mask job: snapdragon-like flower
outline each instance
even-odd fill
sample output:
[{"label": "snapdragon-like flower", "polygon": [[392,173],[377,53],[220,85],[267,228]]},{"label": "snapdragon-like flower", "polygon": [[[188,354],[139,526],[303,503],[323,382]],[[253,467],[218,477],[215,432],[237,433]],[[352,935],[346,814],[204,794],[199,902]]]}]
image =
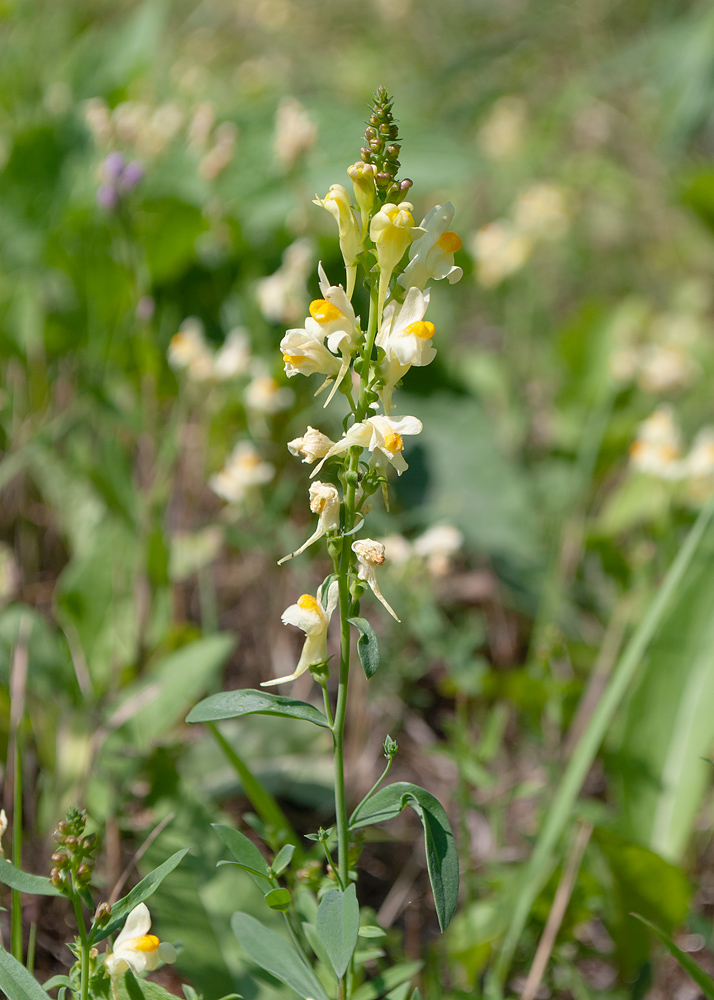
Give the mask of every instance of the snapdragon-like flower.
[{"label": "snapdragon-like flower", "polygon": [[318,514],[318,524],[316,530],[303,544],[299,549],[279,560],[277,565],[280,565],[305,551],[309,546],[329,532],[338,530],[340,525],[340,500],[338,491],[334,486],[317,481],[309,486],[310,509],[313,513]]},{"label": "snapdragon-like flower", "polygon": [[209,480],[210,488],[220,497],[230,503],[241,503],[251,489],[269,482],[275,476],[275,469],[270,463],[264,462],[251,441],[241,441],[235,447],[223,469]]},{"label": "snapdragon-like flower", "polygon": [[333,582],[328,589],[326,607],[322,605],[323,587],[318,590],[316,598],[308,594],[303,594],[296,603],[288,607],[284,612],[281,619],[283,623],[293,625],[301,629],[306,634],[303,649],[295,671],[290,675],[261,682],[261,686],[268,687],[294,680],[311,667],[327,662],[327,631],[331,617],[338,603],[339,593],[337,580]]},{"label": "snapdragon-like flower", "polygon": [[358,579],[365,581],[377,598],[396,621],[401,621],[383,596],[376,580],[376,568],[384,564],[385,560],[385,545],[373,539],[362,539],[355,541],[352,545],[352,551],[357,555],[357,565]]},{"label": "snapdragon-like flower", "polygon": [[680,435],[670,407],[662,406],[657,409],[643,422],[639,425],[637,437],[630,448],[630,464],[638,471],[666,480],[679,480],[685,472],[680,453]]},{"label": "snapdragon-like flower", "polygon": [[374,206],[376,195],[376,186],[375,179],[377,172],[377,168],[374,164],[358,161],[346,169],[348,174],[352,180],[356,200],[361,213],[361,231],[366,233],[370,214]]},{"label": "snapdragon-like flower", "polygon": [[199,382],[209,381],[214,376],[214,361],[212,352],[205,340],[202,322],[193,316],[184,321],[178,331],[172,338],[170,342],[167,355],[169,364],[175,371],[185,371],[192,380]]},{"label": "snapdragon-like flower", "polygon": [[376,246],[377,260],[380,271],[380,279],[378,297],[378,323],[381,324],[382,312],[393,270],[401,260],[407,248],[415,237],[422,232],[420,227],[415,226],[412,214],[414,208],[411,203],[404,201],[399,204],[385,203],[372,219],[370,230],[370,236]]},{"label": "snapdragon-like flower", "polygon": [[305,433],[302,437],[291,440],[287,445],[289,452],[296,457],[302,456],[302,464],[311,464],[327,455],[335,443],[326,435],[309,425]]},{"label": "snapdragon-like flower", "polygon": [[280,343],[286,374],[289,379],[297,374],[308,375],[318,373],[325,374],[328,379],[336,379],[341,367],[340,362],[324,344],[324,334],[319,324],[312,317],[308,317],[304,328],[296,328],[287,331]]},{"label": "snapdragon-like flower", "polygon": [[385,414],[390,414],[392,393],[396,384],[412,366],[426,366],[437,356],[431,342],[435,332],[434,324],[423,320],[429,301],[429,292],[423,293],[418,287],[410,287],[401,308],[394,299],[385,307],[382,326],[376,338],[377,346],[385,350],[385,357],[379,371],[386,383],[380,393]]},{"label": "snapdragon-like flower", "polygon": [[340,246],[345,264],[347,275],[347,296],[351,300],[356,276],[357,258],[362,248],[363,238],[358,220],[352,208],[349,196],[343,185],[333,183],[324,199],[315,198],[314,203],[320,205],[332,214],[337,222]]},{"label": "snapdragon-like flower", "polygon": [[463,276],[463,269],[454,265],[454,254],[462,247],[462,240],[456,233],[449,230],[454,214],[454,208],[450,202],[445,205],[436,205],[421,222],[422,235],[415,239],[409,249],[410,262],[398,280],[402,287],[423,289],[430,279],[440,280],[446,277],[451,285],[456,282]]},{"label": "snapdragon-like flower", "polygon": [[118,977],[129,969],[136,975],[155,970],[160,961],[170,963],[176,960],[176,951],[171,944],[159,941],[158,937],[149,933],[151,922],[150,912],[145,903],[141,903],[128,914],[124,927],[116,939],[112,951],[105,956],[105,964],[111,978]]},{"label": "snapdragon-like flower", "polygon": [[335,455],[347,453],[353,445],[368,449],[373,455],[373,463],[379,467],[385,467],[387,462],[391,463],[399,475],[408,468],[402,453],[404,445],[402,435],[420,434],[423,426],[417,417],[407,416],[395,418],[380,415],[376,415],[353,425],[345,433],[342,438],[331,447],[311,475],[315,476],[327,460]]},{"label": "snapdragon-like flower", "polygon": [[310,316],[320,329],[332,354],[341,354],[342,360],[332,389],[324,405],[328,405],[341,383],[349,368],[353,354],[358,345],[360,334],[360,327],[349,299],[341,285],[331,285],[320,262],[318,268],[320,289],[323,295],[322,299],[313,300],[310,305]]}]

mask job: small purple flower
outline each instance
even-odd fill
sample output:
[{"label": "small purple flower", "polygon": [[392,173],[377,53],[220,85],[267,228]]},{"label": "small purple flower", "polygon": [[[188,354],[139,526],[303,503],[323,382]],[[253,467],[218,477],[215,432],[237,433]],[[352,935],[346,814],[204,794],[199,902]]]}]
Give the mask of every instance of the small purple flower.
[{"label": "small purple flower", "polygon": [[110,184],[119,180],[125,167],[125,161],[122,153],[115,151],[107,156],[103,162],[102,167],[102,174],[106,183]]},{"label": "small purple flower", "polygon": [[139,161],[132,161],[127,163],[122,153],[115,151],[107,156],[102,164],[101,170],[103,181],[98,188],[96,196],[98,207],[110,212],[116,210],[120,200],[123,196],[132,191],[141,181],[145,174],[145,169]]},{"label": "small purple flower", "polygon": [[112,184],[102,183],[97,190],[96,197],[98,206],[103,209],[110,212],[116,209],[119,196],[117,190]]},{"label": "small purple flower", "polygon": [[145,170],[142,164],[138,161],[132,161],[124,167],[119,180],[122,191],[130,191],[138,185],[145,175]]}]

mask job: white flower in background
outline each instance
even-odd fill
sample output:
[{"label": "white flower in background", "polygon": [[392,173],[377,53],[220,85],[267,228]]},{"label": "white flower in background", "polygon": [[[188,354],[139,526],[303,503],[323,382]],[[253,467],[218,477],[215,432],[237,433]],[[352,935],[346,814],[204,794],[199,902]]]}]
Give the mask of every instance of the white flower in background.
[{"label": "white flower in background", "polygon": [[214,105],[209,101],[205,101],[196,105],[192,110],[191,119],[188,126],[187,133],[188,144],[191,149],[197,152],[205,151],[216,121],[216,113]]},{"label": "white flower in background", "polygon": [[294,394],[291,389],[279,386],[276,380],[271,376],[259,371],[245,389],[244,396],[244,404],[247,409],[253,412],[267,415],[271,415],[288,408],[294,400]]},{"label": "white flower in background", "polygon": [[414,541],[413,546],[415,554],[420,557],[426,559],[429,570],[434,576],[442,576],[449,572],[451,564],[451,558],[463,547],[464,541],[463,533],[453,525],[445,523],[432,526]]},{"label": "white flower in background", "polygon": [[287,324],[297,322],[304,313],[307,296],[307,278],[312,268],[313,254],[312,242],[303,238],[292,243],[283,253],[281,266],[274,274],[259,281],[256,287],[256,296],[262,315],[271,323]]},{"label": "white flower in background", "polygon": [[432,344],[435,328],[433,323],[423,320],[429,301],[429,292],[423,292],[417,287],[411,287],[407,293],[404,302],[401,306],[393,299],[385,307],[382,325],[376,339],[376,344],[385,351],[385,357],[379,371],[386,383],[380,393],[385,414],[389,414],[391,407],[391,397],[396,384],[412,366],[426,366],[437,356]]},{"label": "white flower in background", "polygon": [[214,374],[214,366],[213,353],[206,342],[201,321],[194,317],[189,317],[182,324],[178,331],[171,339],[168,350],[168,363],[175,371],[185,371],[192,380],[201,382],[210,380]]},{"label": "white flower in background", "polygon": [[229,332],[224,343],[215,354],[214,363],[214,375],[219,381],[230,380],[245,374],[249,368],[251,359],[250,340],[248,331],[243,328],[237,328]]},{"label": "white flower in background", "polygon": [[526,112],[526,103],[521,97],[505,96],[495,102],[478,133],[479,145],[486,156],[493,161],[505,160],[517,153],[522,146],[525,134]]},{"label": "white flower in background", "polygon": [[295,671],[290,675],[261,682],[261,686],[268,687],[294,680],[311,667],[327,662],[327,632],[330,620],[339,599],[338,581],[333,581],[327,594],[327,606],[323,608],[322,599],[323,587],[319,589],[316,597],[304,593],[296,603],[288,607],[282,615],[282,622],[299,628],[306,634],[303,649]]},{"label": "white flower in background", "polygon": [[341,439],[331,447],[310,476],[317,475],[325,461],[334,455],[343,454],[355,445],[368,449],[373,455],[373,462],[378,466],[385,466],[387,462],[391,463],[399,475],[408,468],[402,454],[404,443],[401,435],[411,435],[420,433],[423,425],[416,417],[406,416],[395,418],[378,415],[355,424],[347,430]]},{"label": "white flower in background", "polygon": [[121,975],[129,969],[136,975],[155,970],[160,961],[170,963],[176,960],[176,952],[173,946],[166,942],[160,942],[157,936],[148,933],[151,926],[151,916],[145,903],[141,903],[129,913],[122,930],[114,942],[113,949],[105,956],[105,965],[112,979]]},{"label": "white flower in background", "polygon": [[223,469],[209,480],[210,488],[220,497],[230,503],[240,503],[251,489],[265,484],[273,479],[276,471],[271,464],[263,461],[255,446],[249,441],[241,441],[235,447]]},{"label": "white flower in background", "polygon": [[512,209],[511,214],[516,229],[522,234],[536,240],[553,240],[561,238],[566,234],[570,224],[570,218],[566,193],[560,186],[550,183],[537,183],[529,187],[519,194]]},{"label": "white flower in background", "polygon": [[357,258],[361,250],[363,238],[358,218],[352,208],[349,196],[343,185],[333,184],[324,199],[314,198],[314,203],[322,206],[332,215],[337,223],[340,246],[347,273],[347,296],[351,300],[356,276]]},{"label": "white flower in background", "polygon": [[381,324],[383,308],[390,280],[394,269],[401,260],[407,248],[416,237],[422,233],[421,227],[416,227],[412,215],[413,207],[411,203],[404,201],[398,204],[385,203],[372,219],[370,227],[370,237],[375,244],[380,275],[378,298],[378,324]]},{"label": "white flower in background", "polygon": [[481,227],[473,236],[471,249],[478,266],[478,280],[485,288],[495,287],[508,277],[522,268],[532,253],[533,245],[528,238],[516,230],[512,224],[505,220],[498,220]]},{"label": "white flower in background", "polygon": [[287,445],[289,452],[296,457],[302,456],[302,464],[311,464],[326,455],[334,444],[330,438],[315,428],[308,426],[305,434],[301,437],[291,440]]},{"label": "white flower in background", "polygon": [[401,534],[395,533],[382,538],[385,554],[385,559],[390,566],[394,568],[403,568],[413,556],[413,548],[412,543]]},{"label": "white flower in background", "polygon": [[700,430],[694,440],[691,448],[683,463],[685,477],[696,479],[704,479],[714,476],[714,427],[708,426]]},{"label": "white flower in background", "polygon": [[338,490],[332,485],[316,481],[309,486],[309,503],[312,513],[318,514],[318,524],[316,530],[303,544],[299,549],[279,560],[278,565],[280,565],[305,551],[309,546],[329,532],[338,530],[340,525],[340,502]]},{"label": "white flower in background", "polygon": [[296,98],[288,96],[281,99],[276,115],[273,148],[274,155],[284,169],[289,170],[303,154],[309,151],[315,145],[318,135],[317,126],[304,107]]},{"label": "white flower in background", "polygon": [[232,161],[238,136],[238,128],[231,122],[222,122],[214,132],[215,141],[214,146],[202,157],[198,169],[199,175],[205,180],[214,181]]},{"label": "white flower in background", "polygon": [[8,822],[6,814],[4,809],[0,809],[0,858],[4,858],[4,851],[2,845],[2,838],[6,832],[8,827]]},{"label": "white flower in background", "polygon": [[637,437],[630,447],[630,463],[634,469],[661,479],[674,480],[681,479],[685,471],[681,458],[679,429],[675,425],[671,408],[666,405],[657,409],[643,422],[639,425]]},{"label": "white flower in background", "polygon": [[409,249],[410,261],[398,281],[403,287],[423,289],[431,278],[438,280],[447,278],[450,284],[457,282],[463,275],[463,270],[454,264],[454,253],[461,249],[462,241],[456,233],[449,230],[454,214],[454,209],[451,203],[435,206],[421,222],[421,228],[426,231],[413,241]]},{"label": "white flower in background", "polygon": [[401,621],[381,593],[376,578],[376,568],[383,565],[385,561],[385,546],[380,542],[370,539],[362,539],[354,542],[351,546],[357,557],[357,563],[358,579],[365,581],[377,598],[396,621]]},{"label": "white flower in background", "polygon": [[638,384],[644,391],[656,394],[669,392],[685,388],[695,380],[699,370],[698,366],[683,346],[673,345],[649,344],[642,348],[639,355],[639,367]]}]

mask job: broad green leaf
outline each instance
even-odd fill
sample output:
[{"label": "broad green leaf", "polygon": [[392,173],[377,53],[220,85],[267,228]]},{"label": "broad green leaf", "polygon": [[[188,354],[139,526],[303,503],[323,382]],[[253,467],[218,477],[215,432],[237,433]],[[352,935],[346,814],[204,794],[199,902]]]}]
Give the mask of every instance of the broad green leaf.
[{"label": "broad green leaf", "polygon": [[714,1000],[714,981],[694,960],[690,955],[680,949],[668,935],[653,923],[637,913],[631,913],[632,917],[636,918],[646,926],[658,937],[673,956],[696,984],[708,1000]]},{"label": "broad green leaf", "polygon": [[273,889],[266,893],[264,898],[267,905],[272,909],[281,912],[287,912],[291,902],[291,895],[287,888],[280,887]]},{"label": "broad green leaf", "polygon": [[327,891],[320,902],[317,915],[317,932],[329,956],[333,968],[338,979],[343,977],[349,965],[356,946],[359,928],[359,907],[354,884],[350,884],[344,892],[336,889]]},{"label": "broad green leaf", "polygon": [[6,859],[0,857],[0,883],[7,885],[11,888],[27,894],[50,896],[59,896],[63,894],[54,887],[48,878],[27,873],[19,869]]},{"label": "broad green leaf", "polygon": [[239,831],[221,824],[212,824],[213,828],[223,841],[241,868],[245,869],[262,891],[265,891],[265,882],[270,880],[266,874],[267,864],[260,851],[252,841]]},{"label": "broad green leaf", "polygon": [[679,591],[650,648],[626,711],[618,753],[611,760],[613,770],[619,767],[622,832],[631,839],[645,844],[670,861],[679,861],[687,847],[694,822],[711,775],[711,766],[701,759],[709,755],[714,741],[714,628],[714,545],[710,537],[702,548],[685,586]]},{"label": "broad green leaf", "polygon": [[148,874],[124,897],[113,904],[111,918],[108,923],[101,926],[95,925],[92,929],[89,936],[90,944],[96,944],[117,931],[128,915],[136,906],[150,898],[163,881],[178,865],[188,852],[188,847],[175,853],[162,864]]},{"label": "broad green leaf", "polygon": [[190,723],[211,722],[253,714],[265,714],[307,721],[324,728],[329,728],[329,724],[325,716],[315,706],[287,696],[275,695],[251,689],[242,689],[233,691],[222,692],[211,696],[198,703],[191,711],[185,720]]},{"label": "broad green leaf", "polygon": [[422,967],[423,963],[418,961],[409,963],[400,964],[389,968],[373,979],[359,987],[352,995],[352,1000],[374,1000],[386,993],[396,988],[416,975]]},{"label": "broad green leaf", "polygon": [[399,782],[387,786],[376,793],[358,810],[351,823],[351,829],[386,821],[396,816],[407,806],[411,806],[419,816],[424,828],[427,866],[438,918],[442,932],[448,925],[457,907],[459,887],[459,870],[458,857],[449,821],[443,808],[436,798],[424,789],[407,782]]},{"label": "broad green leaf", "polygon": [[49,1000],[49,996],[26,968],[4,949],[0,948],[0,989],[8,1000]]},{"label": "broad green leaf", "polygon": [[176,1000],[175,995],[156,983],[135,977],[129,969],[118,981],[115,997],[119,1000]]},{"label": "broad green leaf", "polygon": [[376,672],[380,664],[380,653],[378,639],[370,623],[364,618],[357,617],[348,619],[349,623],[356,627],[360,633],[357,643],[357,649],[360,661],[367,679],[371,678]]},{"label": "broad green leaf", "polygon": [[305,1000],[327,1000],[327,996],[313,972],[303,961],[295,950],[279,935],[246,913],[236,912],[231,919],[231,927],[236,937],[251,961],[283,982]]},{"label": "broad green leaf", "polygon": [[139,749],[148,750],[153,743],[184,717],[186,712],[197,697],[213,685],[235,645],[235,637],[226,632],[204,637],[181,647],[154,664],[141,680],[125,691],[120,702],[112,707],[109,720],[126,716],[125,721],[131,729],[135,744]]},{"label": "broad green leaf", "polygon": [[279,851],[271,865],[273,872],[277,875],[281,874],[286,869],[290,863],[296,848],[293,844],[286,844]]}]

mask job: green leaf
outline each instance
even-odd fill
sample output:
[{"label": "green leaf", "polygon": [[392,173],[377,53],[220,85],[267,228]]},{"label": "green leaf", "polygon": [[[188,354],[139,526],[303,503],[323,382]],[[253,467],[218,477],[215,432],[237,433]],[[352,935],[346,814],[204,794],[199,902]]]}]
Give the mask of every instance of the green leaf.
[{"label": "green leaf", "polygon": [[291,903],[291,896],[288,888],[279,887],[271,890],[265,894],[264,898],[266,903],[271,909],[286,913]]},{"label": "green leaf", "polygon": [[136,906],[150,898],[162,882],[178,865],[188,852],[189,848],[184,848],[174,854],[162,864],[148,874],[124,897],[113,904],[111,918],[109,922],[100,926],[95,924],[91,930],[89,937],[89,944],[94,945],[117,931],[128,915]]},{"label": "green leaf", "polygon": [[419,961],[392,966],[373,979],[359,987],[352,995],[352,1000],[373,1000],[394,989],[411,978],[419,972],[423,964]]},{"label": "green leaf", "polygon": [[291,861],[296,848],[293,844],[286,844],[279,851],[271,865],[274,874],[279,875],[287,868]]},{"label": "green leaf", "polygon": [[384,938],[386,935],[386,931],[382,928],[376,925],[364,925],[359,928],[358,936],[369,939],[376,938]]},{"label": "green leaf", "polygon": [[265,692],[249,689],[243,689],[218,693],[207,698],[197,704],[191,711],[185,720],[190,723],[211,722],[254,714],[264,714],[297,719],[310,722],[323,728],[330,728],[327,719],[315,706],[287,696],[269,694]]},{"label": "green leaf", "polygon": [[60,890],[54,887],[48,878],[27,873],[19,869],[6,859],[0,857],[0,883],[4,884],[15,890],[28,894],[50,896],[62,896]]},{"label": "green leaf", "polygon": [[49,1000],[49,996],[26,968],[4,949],[0,948],[0,988],[8,1000]]},{"label": "green leaf", "polygon": [[376,672],[380,664],[380,653],[378,639],[370,623],[364,618],[355,617],[348,619],[349,623],[356,627],[360,633],[357,643],[357,649],[360,661],[367,679],[371,678]]},{"label": "green leaf", "polygon": [[351,829],[386,821],[397,816],[408,804],[418,813],[424,829],[427,866],[441,931],[448,926],[457,906],[459,887],[459,870],[458,857],[450,824],[443,808],[436,798],[424,789],[407,782],[399,782],[387,786],[368,799],[358,810],[351,823]]},{"label": "green leaf", "polygon": [[354,884],[350,884],[344,892],[335,889],[327,891],[320,902],[317,915],[317,932],[329,956],[333,968],[338,979],[344,976],[356,947],[359,928],[359,907]]},{"label": "green leaf", "polygon": [[669,951],[700,989],[708,1000],[714,1000],[714,980],[686,953],[681,950],[671,939],[668,935],[653,923],[637,913],[632,913],[631,916],[639,920],[651,930],[663,943]]},{"label": "green leaf", "polygon": [[119,1000],[176,1000],[175,995],[156,983],[135,977],[129,969],[118,981],[115,997]]},{"label": "green leaf", "polygon": [[233,932],[251,961],[280,980],[296,992],[304,1000],[328,1000],[324,990],[312,971],[302,960],[294,949],[279,935],[246,913],[235,912],[230,920]]},{"label": "green leaf", "polygon": [[213,828],[228,848],[240,867],[247,871],[263,892],[265,888],[264,881],[270,881],[267,875],[267,863],[257,846],[239,831],[221,824],[212,824]]},{"label": "green leaf", "polygon": [[42,984],[43,988],[45,991],[56,988],[61,986],[69,988],[73,988],[73,983],[69,976],[63,975],[55,975]]}]

